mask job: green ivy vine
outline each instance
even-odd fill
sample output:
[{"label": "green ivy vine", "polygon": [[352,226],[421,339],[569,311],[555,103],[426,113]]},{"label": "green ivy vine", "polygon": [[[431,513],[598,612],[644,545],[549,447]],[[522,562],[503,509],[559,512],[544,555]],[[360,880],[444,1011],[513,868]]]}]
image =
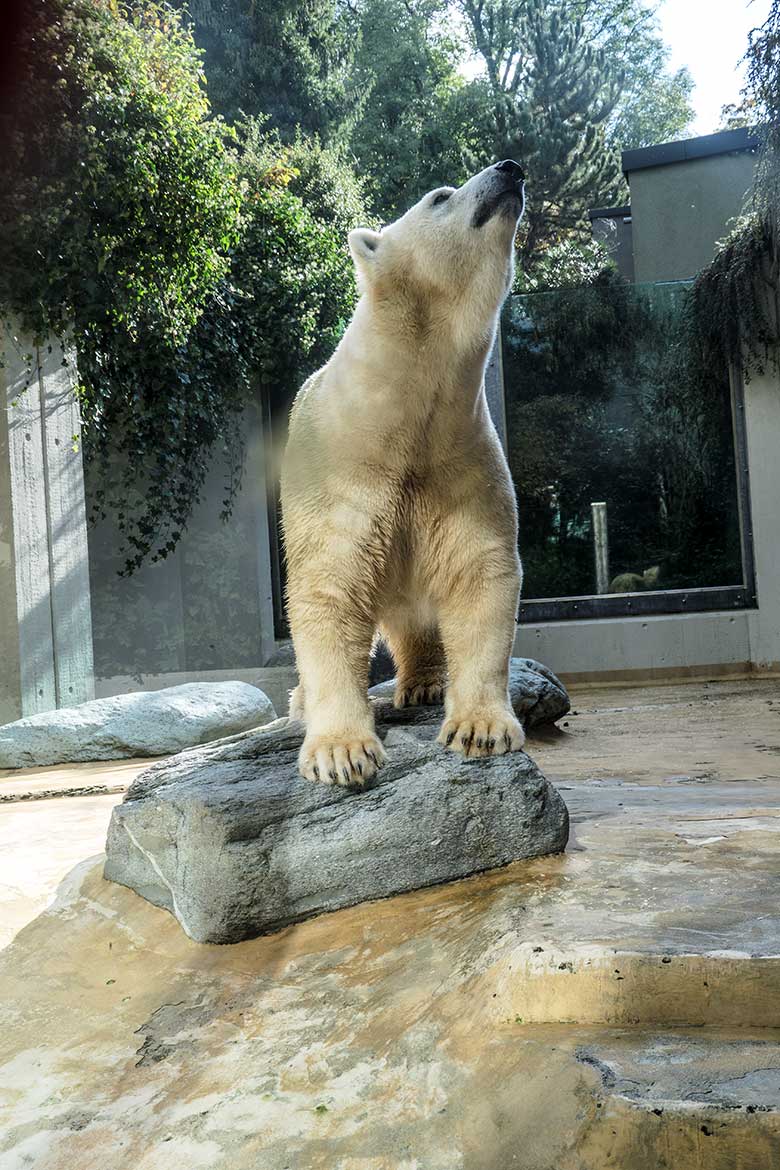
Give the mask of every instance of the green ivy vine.
[{"label": "green ivy vine", "polygon": [[234,130],[209,115],[200,55],[180,14],[155,0],[40,0],[30,4],[14,50],[17,69],[13,106],[0,112],[0,147],[8,163],[0,216],[0,306],[28,335],[66,337],[75,352],[82,419],[82,439],[94,518],[111,515],[119,531],[126,572],[173,552],[200,495],[208,469],[218,457],[225,462],[224,516],[229,514],[242,473],[242,416],[263,385],[295,387],[330,349],[354,303],[354,282],[342,234],[310,213],[289,187],[296,174],[280,147],[271,153],[256,125]]}]

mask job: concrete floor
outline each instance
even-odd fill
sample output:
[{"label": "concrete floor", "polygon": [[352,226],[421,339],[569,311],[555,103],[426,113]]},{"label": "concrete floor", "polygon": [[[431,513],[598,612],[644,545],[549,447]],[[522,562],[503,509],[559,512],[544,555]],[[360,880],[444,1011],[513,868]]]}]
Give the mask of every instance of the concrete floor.
[{"label": "concrete floor", "polygon": [[[99,860],[86,861],[61,884],[55,905],[38,913],[72,865],[99,852],[116,793],[149,761],[0,775],[0,929],[17,937],[0,955],[0,1163],[4,1170],[168,1170],[179,1165],[212,1170],[617,1170],[769,1170],[780,1163],[780,686],[769,680],[572,691],[573,711],[562,727],[531,735],[528,750],[565,794],[574,830],[566,855],[521,863],[479,878],[347,910],[235,947],[201,946],[187,939],[170,916],[101,877]],[[39,797],[78,788],[84,795]]]},{"label": "concrete floor", "polygon": [[87,857],[102,853],[111,810],[137,774],[149,766],[150,760],[141,760],[35,768],[0,772],[0,948],[50,903],[60,882],[72,867]]}]

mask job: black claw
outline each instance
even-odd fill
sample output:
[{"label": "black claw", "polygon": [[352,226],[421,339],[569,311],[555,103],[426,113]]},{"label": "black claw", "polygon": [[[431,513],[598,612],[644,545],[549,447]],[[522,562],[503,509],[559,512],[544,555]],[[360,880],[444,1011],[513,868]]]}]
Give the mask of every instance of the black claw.
[{"label": "black claw", "polygon": [[478,748],[482,748],[483,744],[483,740],[481,738],[477,738],[476,743],[476,744]]},{"label": "black claw", "polygon": [[329,770],[328,774],[331,780],[335,781],[334,782],[338,780],[337,774],[335,770]]},{"label": "black claw", "polygon": [[456,731],[451,731],[448,735],[446,739],[446,746],[449,746],[453,741],[456,735]]},{"label": "black claw", "polygon": [[363,773],[363,767],[362,762],[359,761],[357,764],[357,770],[362,777]]},{"label": "black claw", "polygon": [[495,739],[491,737],[487,739],[486,744],[487,749],[492,752],[495,746]]},{"label": "black claw", "polygon": [[373,751],[367,749],[366,754],[372,761],[377,768],[378,766],[378,760],[376,756]]},{"label": "black claw", "polygon": [[507,748],[507,750],[511,750],[511,739],[508,733],[505,732],[503,737]]},{"label": "black claw", "polygon": [[316,779],[319,780],[320,776],[319,770],[318,766],[315,765],[313,769],[314,773]]},{"label": "black claw", "polygon": [[342,774],[344,777],[346,783],[350,783],[351,776],[349,771],[346,767],[342,767]]}]

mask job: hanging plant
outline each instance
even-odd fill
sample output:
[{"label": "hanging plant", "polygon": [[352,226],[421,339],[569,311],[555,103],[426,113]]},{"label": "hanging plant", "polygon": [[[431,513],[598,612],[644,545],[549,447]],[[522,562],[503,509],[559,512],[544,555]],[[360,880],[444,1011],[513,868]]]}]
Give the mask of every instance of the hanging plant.
[{"label": "hanging plant", "polygon": [[754,185],[743,216],[721,244],[712,263],[700,273],[694,285],[690,306],[693,324],[705,348],[725,365],[732,364],[742,369],[747,380],[752,373],[762,373],[769,362],[775,370],[780,369],[780,0],[773,0],[766,22],[751,34],[746,60],[747,76],[742,112],[756,124],[760,145]]},{"label": "hanging plant", "polygon": [[30,3],[14,48],[18,65],[12,107],[0,113],[0,147],[7,162],[0,212],[0,304],[30,335],[68,337],[76,354],[85,462],[94,518],[110,515],[118,530],[125,571],[173,552],[201,494],[207,472],[217,457],[225,466],[224,516],[229,515],[241,475],[243,413],[262,383],[296,386],[333,342],[354,301],[354,283],[344,243],[336,230],[312,216],[279,177],[281,169],[253,134],[241,136],[210,115],[199,53],[179,14],[155,1],[123,4],[110,0],[39,0]]}]

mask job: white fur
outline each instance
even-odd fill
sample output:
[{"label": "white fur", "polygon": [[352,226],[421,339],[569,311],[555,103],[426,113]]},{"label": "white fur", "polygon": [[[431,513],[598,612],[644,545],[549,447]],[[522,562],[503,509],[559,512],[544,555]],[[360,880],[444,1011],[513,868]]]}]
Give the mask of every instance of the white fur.
[{"label": "white fur", "polygon": [[[397,703],[437,701],[446,685],[445,719],[439,740],[472,756],[521,748],[524,736],[507,700],[507,676],[521,580],[514,495],[506,462],[487,408],[483,379],[501,304],[512,282],[514,237],[522,201],[508,190],[508,176],[491,166],[458,189],[432,192],[380,234],[359,228],[348,237],[362,294],[353,318],[331,360],[306,383],[295,400],[282,472],[282,502],[288,572],[288,610],[301,683],[292,696],[291,714],[306,720],[307,730],[299,761],[303,776],[346,783],[368,778],[385,759],[366,696],[368,660],[377,628],[388,640],[398,668]],[[448,201],[433,205],[442,191],[452,191]]]}]

